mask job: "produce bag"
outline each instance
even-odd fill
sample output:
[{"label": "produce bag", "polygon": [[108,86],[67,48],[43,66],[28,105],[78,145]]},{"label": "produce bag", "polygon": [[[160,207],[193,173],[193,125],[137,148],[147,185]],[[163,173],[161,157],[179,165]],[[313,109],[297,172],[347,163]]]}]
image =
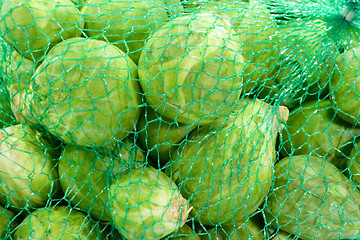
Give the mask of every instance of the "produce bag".
[{"label": "produce bag", "polygon": [[226,239],[360,239],[360,81],[360,0],[63,0],[2,0],[0,4],[0,239],[26,239],[149,240],[168,239],[205,240]]}]

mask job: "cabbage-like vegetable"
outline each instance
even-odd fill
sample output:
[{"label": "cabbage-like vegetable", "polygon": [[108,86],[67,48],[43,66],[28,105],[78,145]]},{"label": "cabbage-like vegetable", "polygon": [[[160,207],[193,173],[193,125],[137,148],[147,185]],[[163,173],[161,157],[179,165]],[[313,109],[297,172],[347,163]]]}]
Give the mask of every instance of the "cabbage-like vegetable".
[{"label": "cabbage-like vegetable", "polygon": [[0,89],[0,128],[2,128],[16,123],[16,119],[14,113],[11,108],[11,105],[10,96],[9,92],[5,86],[1,86]]},{"label": "cabbage-like vegetable", "polygon": [[52,206],[50,207],[42,208],[35,211],[28,215],[17,228],[13,238],[14,240],[31,239],[48,239],[46,240],[67,239],[95,240],[100,239],[101,235],[99,225],[90,218],[84,213],[74,209],[64,206]]},{"label": "cabbage-like vegetable", "polygon": [[93,218],[105,222],[111,220],[111,215],[108,209],[107,203],[108,199],[108,190],[114,176],[132,168],[141,166],[144,162],[145,158],[143,153],[132,143],[128,141],[119,145],[121,154],[117,154],[101,151],[94,149],[81,148],[75,145],[67,144],[64,149],[59,160],[58,168],[60,183],[66,198],[77,208],[89,213]]},{"label": "cabbage-like vegetable", "polygon": [[141,89],[136,79],[137,75],[136,66],[132,60],[116,47],[103,41],[78,37],[66,40],[53,47],[48,53],[46,58],[33,75],[31,88],[28,97],[30,104],[30,114],[43,126],[51,133],[57,136],[67,143],[89,147],[110,146],[118,139],[124,139],[134,129],[141,111]]},{"label": "cabbage-like vegetable", "polygon": [[275,146],[277,133],[280,129],[281,122],[286,120],[289,112],[286,107],[272,106],[260,100],[243,99],[237,108],[219,128],[211,129],[205,126],[195,131],[179,146],[166,170],[167,174],[172,177],[179,187],[181,193],[190,203],[193,208],[190,215],[205,225],[229,225],[244,222],[251,214],[255,212],[268,194],[272,183],[273,167],[276,155]]},{"label": "cabbage-like vegetable", "polygon": [[35,0],[4,0],[1,6],[1,13],[0,30],[4,35],[4,39],[17,49],[28,58],[37,61],[41,60],[43,56],[53,45],[62,41],[62,40],[81,35],[84,23],[80,13],[74,4],[68,0],[53,0],[49,1]]},{"label": "cabbage-like vegetable", "polygon": [[151,107],[147,107],[142,113],[139,118],[137,125],[138,132],[138,139],[142,147],[147,150],[148,153],[152,160],[157,164],[164,165],[171,159],[171,155],[186,137],[196,126],[190,126],[183,124],[177,123],[163,117],[160,117],[158,113],[153,109]]},{"label": "cabbage-like vegetable", "polygon": [[239,240],[244,239],[259,240],[263,240],[265,239],[264,230],[263,226],[258,222],[256,218],[253,218],[249,217],[243,224],[235,223],[232,225],[228,226],[224,226],[220,225],[209,231],[210,237],[211,240]]},{"label": "cabbage-like vegetable", "polygon": [[177,186],[166,174],[159,170],[149,167],[131,169],[127,174],[122,174],[111,184],[109,192],[109,205],[114,223],[122,235],[128,240],[147,239],[159,239],[179,229],[185,222],[188,216],[189,207],[186,200],[181,195]]},{"label": "cabbage-like vegetable", "polygon": [[360,210],[359,206],[360,192],[354,184],[339,170],[333,165],[329,163],[322,158],[316,156],[300,155],[282,158],[275,166],[275,178],[273,190],[269,195],[264,205],[266,220],[268,224],[292,234],[298,238],[305,239],[351,239],[358,236],[360,227]]},{"label": "cabbage-like vegetable", "polygon": [[352,124],[359,125],[360,109],[359,107],[360,103],[360,74],[358,73],[358,69],[360,66],[360,45],[354,48],[350,48],[336,58],[336,67],[332,78],[331,79],[331,99],[334,105],[337,109],[337,113],[340,118]]},{"label": "cabbage-like vegetable", "polygon": [[218,120],[224,119],[231,111],[241,92],[242,86],[242,75],[244,60],[240,52],[241,46],[232,36],[236,33],[232,30],[228,19],[214,13],[200,13],[196,14],[184,15],[173,19],[168,23],[153,32],[146,42],[139,60],[139,79],[148,104],[156,110],[160,115],[173,121],[185,124],[211,124]]},{"label": "cabbage-like vegetable", "polygon": [[50,140],[47,136],[28,126],[23,124],[16,124],[0,130],[0,164],[1,168],[0,175],[0,202],[5,205],[8,204],[14,209],[18,211],[24,208],[32,209],[45,206],[48,201],[59,192],[60,188],[58,181],[58,177],[56,165],[58,156],[55,148],[50,145]]},{"label": "cabbage-like vegetable", "polygon": [[350,124],[336,116],[336,112],[331,101],[327,99],[317,101],[311,101],[303,103],[301,106],[291,111],[287,123],[282,132],[281,145],[281,152],[283,156],[294,155],[311,155],[323,157],[338,168],[342,170],[346,168],[346,163],[351,150],[354,146],[355,141],[360,133],[360,128],[355,128]]},{"label": "cabbage-like vegetable", "polygon": [[200,240],[200,238],[196,233],[193,228],[186,224],[185,224],[182,226],[176,231],[172,234],[167,236],[166,239],[169,240]]},{"label": "cabbage-like vegetable", "polygon": [[28,110],[29,107],[25,100],[26,99],[27,87],[29,85],[31,77],[32,77],[36,69],[35,63],[31,60],[23,56],[17,51],[13,51],[10,57],[10,66],[4,71],[8,74],[8,78],[6,81],[6,85],[10,95],[10,102],[11,108],[17,121],[25,123],[26,122],[33,122],[35,121],[29,117]]},{"label": "cabbage-like vegetable", "polygon": [[167,21],[177,13],[183,11],[179,0],[158,0],[154,1],[142,0],[129,0],[115,1],[93,0],[89,0],[87,4],[82,9],[82,13],[84,17],[85,24],[84,28],[87,36],[104,39],[115,45],[123,51],[127,53],[135,63],[137,63],[146,39],[147,39],[151,32],[165,24]]},{"label": "cabbage-like vegetable", "polygon": [[16,217],[15,213],[8,209],[7,209],[0,205],[0,238],[3,239],[8,239],[5,237],[9,237],[10,233],[17,227],[17,222],[15,221]]},{"label": "cabbage-like vegetable", "polygon": [[359,140],[351,150],[348,160],[346,164],[348,172],[349,177],[351,181],[352,181],[360,187],[360,142]]}]

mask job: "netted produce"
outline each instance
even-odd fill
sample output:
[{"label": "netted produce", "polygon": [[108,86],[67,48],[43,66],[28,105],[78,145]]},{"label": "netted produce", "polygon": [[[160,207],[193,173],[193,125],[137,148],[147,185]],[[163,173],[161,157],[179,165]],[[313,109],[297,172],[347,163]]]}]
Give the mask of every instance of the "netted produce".
[{"label": "netted produce", "polygon": [[360,44],[360,0],[60,0],[1,0],[0,5],[0,238],[10,240],[38,239],[59,240],[146,240],[305,239],[360,239]]}]

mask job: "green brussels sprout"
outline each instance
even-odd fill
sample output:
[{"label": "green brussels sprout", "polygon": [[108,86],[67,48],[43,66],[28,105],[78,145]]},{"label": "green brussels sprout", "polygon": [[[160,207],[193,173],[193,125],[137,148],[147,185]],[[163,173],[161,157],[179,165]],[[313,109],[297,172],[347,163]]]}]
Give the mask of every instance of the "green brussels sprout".
[{"label": "green brussels sprout", "polygon": [[349,158],[346,164],[348,172],[348,175],[351,181],[352,181],[359,186],[360,186],[360,142],[359,140],[351,150],[350,155],[349,153]]},{"label": "green brussels sprout", "polygon": [[6,82],[6,85],[10,95],[10,103],[15,119],[20,122],[30,122],[34,123],[35,121],[31,119],[28,113],[28,109],[29,107],[24,100],[30,80],[35,71],[36,67],[35,63],[31,60],[26,58],[17,51],[13,51],[13,52],[10,58],[10,65],[6,72],[8,73],[8,78]]},{"label": "green brussels sprout", "polygon": [[38,209],[27,216],[16,229],[13,239],[15,240],[32,239],[45,239],[49,240],[68,239],[94,240],[101,239],[101,233],[98,224],[95,222],[85,214],[74,209],[64,206],[53,206],[49,207]]},{"label": "green brussels sprout", "polygon": [[360,192],[352,182],[340,171],[333,165],[329,163],[322,158],[316,156],[300,155],[282,158],[275,166],[275,180],[273,188],[264,205],[265,214],[267,223],[275,228],[279,228],[285,231],[303,239],[346,239],[358,236],[360,227],[360,210],[359,206]]},{"label": "green brussels sprout", "polygon": [[188,212],[192,209],[187,205],[187,200],[182,197],[177,186],[166,174],[159,170],[149,167],[131,169],[127,174],[120,174],[118,178],[112,182],[109,192],[109,204],[113,220],[120,233],[128,240],[139,239],[159,239],[177,230],[184,224],[188,216]]},{"label": "green brussels sprout", "polygon": [[360,102],[360,76],[358,72],[358,69],[360,65],[360,46],[355,48],[351,48],[347,50],[336,58],[336,67],[333,75],[331,79],[331,88],[330,86],[331,94],[331,99],[333,103],[337,109],[337,113],[340,118],[352,124],[360,125],[358,118],[359,118],[360,112],[359,106]]},{"label": "green brussels sprout", "polygon": [[7,69],[9,68],[11,55],[14,51],[14,50],[0,35],[0,82],[6,82],[7,78],[8,78]]},{"label": "green brussels sprout", "polygon": [[1,167],[0,176],[0,203],[5,205],[10,203],[10,207],[18,211],[25,208],[30,209],[37,208],[45,206],[48,201],[52,196],[56,196],[60,189],[56,165],[58,156],[55,148],[51,146],[50,139],[44,134],[27,125],[21,124],[16,124],[0,130],[0,163]]},{"label": "green brussels sprout", "polygon": [[8,209],[0,205],[0,238],[2,239],[6,239],[6,237],[10,237],[12,231],[15,229],[16,225],[16,220],[15,222],[16,217],[15,213]]},{"label": "green brussels sprout", "polygon": [[0,30],[4,35],[4,39],[17,49],[28,58],[37,61],[41,60],[45,53],[54,45],[65,39],[81,35],[84,23],[80,13],[74,4],[68,0],[53,0],[49,1],[35,0],[4,0],[1,6],[1,13]]},{"label": "green brussels sprout", "polygon": [[183,1],[182,5],[183,4],[185,8],[185,12],[195,13],[205,13],[214,12],[221,15],[229,20],[235,29],[239,25],[243,18],[241,17],[245,9],[249,3],[249,1],[243,1],[239,0],[235,1],[227,0],[199,0],[197,1]]},{"label": "green brussels sprout", "polygon": [[182,226],[176,231],[174,233],[167,236],[162,239],[171,240],[200,240],[200,238],[196,233],[189,225],[185,224]]},{"label": "green brussels sprout", "polygon": [[276,156],[275,145],[278,132],[281,126],[280,121],[286,121],[288,114],[287,107],[276,107],[259,100],[243,99],[239,106],[219,128],[210,130],[205,126],[194,132],[179,146],[166,170],[167,174],[172,177],[179,187],[181,193],[193,208],[190,215],[205,225],[215,226],[219,224],[224,226],[244,222],[246,218],[257,210],[269,192],[272,183],[273,171],[273,166]]},{"label": "green brussels sprout", "polygon": [[281,146],[281,152],[283,156],[294,155],[313,155],[323,157],[328,161],[336,166],[338,169],[343,170],[346,168],[346,163],[351,150],[354,146],[355,141],[358,135],[360,135],[360,129],[354,127],[336,116],[336,112],[331,101],[327,99],[307,102],[290,112],[289,118],[286,125],[282,131]]},{"label": "green brussels sprout", "polygon": [[232,36],[236,33],[232,30],[228,20],[214,13],[198,13],[175,18],[160,28],[154,31],[146,42],[139,60],[139,75],[140,83],[149,106],[153,107],[161,116],[183,124],[211,124],[225,118],[231,111],[241,92],[242,86],[242,74],[244,61],[240,51],[241,46]]},{"label": "green brussels sprout", "polygon": [[293,236],[293,235],[286,232],[282,230],[277,229],[275,234],[271,235],[275,237],[270,238],[272,239],[270,240],[300,240],[300,238],[298,237]]},{"label": "green brussels sprout", "polygon": [[141,111],[140,105],[142,102],[140,93],[141,89],[137,79],[137,72],[135,63],[116,47],[104,41],[77,37],[66,40],[56,45],[50,50],[42,64],[37,68],[32,80],[32,84],[26,98],[30,105],[29,111],[31,116],[51,133],[60,138],[66,143],[79,145],[87,147],[97,147],[113,145],[117,138],[121,140],[128,136],[135,127]]},{"label": "green brussels sprout", "polygon": [[195,127],[177,123],[167,119],[165,117],[161,117],[157,114],[155,110],[148,106],[142,113],[137,124],[138,134],[138,139],[142,147],[147,151],[149,155],[153,160],[158,162],[162,165],[166,164],[170,159],[172,154],[180,144],[186,137]]},{"label": "green brussels sprout", "polygon": [[145,41],[149,36],[151,32],[165,24],[172,17],[183,10],[178,0],[158,0],[154,1],[142,0],[129,0],[115,1],[93,0],[89,0],[87,5],[82,8],[82,13],[84,17],[85,25],[84,29],[87,36],[104,39],[113,44],[128,54],[133,61],[137,64]]},{"label": "green brussels sprout", "polygon": [[276,86],[275,77],[270,74],[276,66],[274,62],[279,56],[282,49],[278,47],[279,43],[278,30],[278,26],[273,16],[271,15],[264,2],[260,1],[250,1],[249,5],[244,7],[238,18],[236,19],[238,23],[234,27],[236,32],[236,36],[242,44],[241,52],[246,62],[244,69],[244,87],[246,92],[252,92],[256,89],[261,89],[261,94],[257,97],[265,98],[272,87]]},{"label": "green brussels sprout", "polygon": [[0,84],[0,128],[6,127],[12,125],[16,123],[16,119],[13,111],[12,110],[11,105],[10,96],[9,92],[5,86]]},{"label": "green brussels sprout", "polygon": [[143,153],[133,144],[129,141],[128,144],[124,143],[121,146],[121,154],[113,154],[98,150],[81,148],[75,145],[67,144],[64,149],[59,159],[58,169],[59,181],[66,198],[77,208],[89,213],[95,219],[104,222],[109,222],[112,218],[107,206],[108,196],[108,189],[114,176],[130,168],[141,166],[144,162],[145,158]]},{"label": "green brussels sprout", "polygon": [[235,240],[239,239],[240,240],[244,239],[259,240],[264,240],[265,237],[263,228],[252,218],[250,216],[244,223],[239,225],[239,226],[232,225],[228,226],[222,226],[220,225],[209,231],[211,240]]}]

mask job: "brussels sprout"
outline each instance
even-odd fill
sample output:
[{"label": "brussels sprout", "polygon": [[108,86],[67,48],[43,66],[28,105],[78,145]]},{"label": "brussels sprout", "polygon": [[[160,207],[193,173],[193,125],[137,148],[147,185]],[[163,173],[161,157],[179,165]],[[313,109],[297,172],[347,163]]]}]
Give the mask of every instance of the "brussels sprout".
[{"label": "brussels sprout", "polygon": [[78,10],[74,4],[68,0],[54,0],[50,1],[34,0],[6,0],[2,2],[1,13],[2,19],[0,22],[0,30],[4,35],[4,39],[12,45],[28,58],[37,61],[41,60],[43,56],[53,45],[71,37],[81,36],[84,23]]},{"label": "brussels sprout", "polygon": [[303,239],[343,239],[352,238],[358,236],[360,227],[360,210],[359,206],[360,192],[352,182],[334,166],[321,158],[315,156],[300,155],[282,158],[275,166],[275,180],[273,190],[269,195],[264,205],[265,214],[267,223],[272,226],[283,230]]},{"label": "brussels sprout", "polygon": [[116,47],[100,40],[80,38],[71,38],[56,45],[49,52],[46,58],[33,75],[31,89],[27,96],[30,106],[30,115],[35,118],[38,123],[43,126],[51,133],[60,138],[67,143],[90,147],[108,146],[113,144],[117,138],[121,140],[128,136],[135,126],[141,111],[141,88],[136,80],[137,76],[136,66],[132,60],[125,56],[123,52]]},{"label": "brussels sprout", "polygon": [[271,87],[263,94],[266,99],[277,99],[290,108],[296,107],[301,103],[312,98],[317,98],[328,95],[329,89],[329,84],[333,70],[335,66],[334,61],[335,57],[338,53],[337,44],[332,37],[331,24],[324,20],[316,19],[295,19],[277,28],[277,41],[280,42],[273,47],[281,51],[279,56],[273,58],[270,64],[274,65],[267,74],[270,79],[274,78],[275,85]]},{"label": "brussels sprout", "polygon": [[12,125],[16,123],[16,119],[13,112],[11,108],[10,96],[9,92],[5,86],[1,85],[0,86],[0,128],[6,127],[10,125]]},{"label": "brussels sprout", "polygon": [[243,99],[239,107],[229,117],[220,128],[209,130],[206,126],[192,133],[176,151],[172,158],[171,164],[169,164],[166,173],[173,178],[178,185],[181,193],[190,203],[193,208],[190,215],[205,225],[229,225],[244,222],[248,216],[256,211],[267,195],[272,184],[273,166],[276,155],[275,146],[277,134],[279,130],[280,121],[286,121],[288,114],[287,107],[276,107],[259,100]]},{"label": "brussels sprout", "polygon": [[270,13],[263,1],[250,1],[249,5],[244,7],[238,18],[235,26],[236,36],[242,44],[241,52],[246,62],[244,70],[244,76],[245,92],[252,92],[256,89],[254,88],[261,89],[262,94],[257,97],[265,98],[268,92],[270,92],[272,87],[276,86],[275,77],[270,74],[275,68],[274,60],[278,58],[282,49],[278,47],[279,43],[278,31],[278,27],[274,18]]},{"label": "brussels sprout", "polygon": [[239,225],[238,227],[234,225],[226,226],[222,226],[220,225],[211,230],[210,233],[211,237],[209,238],[212,240],[240,240],[244,239],[259,240],[264,240],[265,234],[264,236],[264,231],[260,226],[254,219],[250,218],[248,218],[244,223]]},{"label": "brussels sprout", "polygon": [[28,111],[29,107],[25,97],[30,80],[36,69],[35,63],[31,60],[24,57],[17,51],[13,51],[13,52],[10,58],[10,65],[6,72],[8,73],[8,78],[6,82],[6,85],[10,95],[10,104],[16,120],[23,123],[28,122],[34,123],[35,121],[30,118]]},{"label": "brussels sprout", "polygon": [[241,16],[249,3],[249,1],[243,1],[239,0],[235,1],[229,0],[199,0],[197,1],[184,1],[183,4],[186,8],[185,12],[195,13],[205,13],[214,12],[223,16],[227,18],[235,28],[239,26],[240,22],[244,19]]},{"label": "brussels sprout", "polygon": [[336,59],[336,67],[333,75],[331,79],[331,99],[333,103],[337,109],[337,113],[340,118],[352,124],[360,125],[358,118],[359,118],[360,110],[359,106],[360,102],[360,76],[358,72],[358,69],[360,65],[360,46],[358,47],[349,49],[340,55]]},{"label": "brussels sprout", "polygon": [[128,240],[137,239],[158,239],[164,237],[180,228],[185,222],[188,216],[189,207],[186,200],[182,197],[176,184],[164,173],[159,170],[150,167],[131,169],[127,174],[122,174],[111,184],[109,192],[109,204],[113,220],[121,234]]},{"label": "brussels sprout", "polygon": [[76,207],[90,214],[95,219],[105,222],[111,220],[111,215],[107,207],[108,193],[108,189],[114,176],[130,168],[141,166],[144,162],[144,154],[134,145],[129,145],[123,144],[121,147],[121,155],[113,155],[92,149],[79,148],[75,145],[68,144],[65,147],[59,160],[58,171],[61,186],[66,198]]},{"label": "brussels sprout", "polygon": [[56,151],[50,144],[45,135],[32,128],[27,125],[17,124],[5,128],[0,130],[0,164],[1,168],[0,175],[0,202],[3,204],[9,204],[14,209],[19,211],[24,208],[34,208],[43,207],[51,197],[56,195],[60,190],[55,159],[57,159]]},{"label": "brussels sprout", "polygon": [[16,226],[16,222],[15,220],[16,216],[15,213],[7,209],[0,205],[0,238],[3,239],[7,239],[4,237],[9,237]]},{"label": "brussels sprout", "polygon": [[156,161],[162,165],[166,164],[170,159],[172,154],[180,144],[186,137],[195,127],[177,123],[167,119],[158,115],[155,110],[148,106],[142,113],[137,124],[138,134],[138,139],[142,147],[146,149],[152,159]]},{"label": "brussels sprout", "polygon": [[49,240],[66,239],[72,239],[93,240],[101,239],[100,230],[98,224],[81,212],[65,206],[53,206],[51,207],[42,208],[33,212],[25,218],[15,231],[13,240],[34,239],[45,239]]},{"label": "brussels sprout", "polygon": [[341,170],[345,169],[347,160],[351,150],[354,146],[355,140],[360,133],[360,129],[356,128],[340,119],[336,116],[336,112],[330,100],[326,99],[325,100],[315,101],[310,101],[303,104],[299,107],[290,112],[290,115],[286,125],[282,132],[282,136],[280,144],[282,147],[281,151],[283,156],[294,155],[313,155],[323,157],[331,163]]},{"label": "brussels sprout", "polygon": [[194,231],[191,227],[186,224],[185,224],[182,226],[176,231],[173,234],[169,235],[163,239],[172,240],[200,240],[200,238]]},{"label": "brussels sprout", "polygon": [[147,39],[151,32],[165,24],[168,20],[168,19],[182,10],[179,0],[158,0],[154,1],[142,0],[129,0],[115,1],[93,0],[89,0],[87,5],[82,8],[82,13],[84,17],[86,36],[104,39],[115,45],[123,51],[128,53],[132,60],[137,63],[146,39]]},{"label": "brussels sprout", "polygon": [[234,32],[231,28],[227,19],[214,13],[198,13],[175,18],[165,25],[154,31],[146,42],[139,60],[139,79],[147,101],[161,116],[183,124],[211,124],[225,118],[231,111],[241,92],[242,86],[242,73],[244,61],[240,51],[241,46],[233,37]]},{"label": "brussels sprout", "polygon": [[352,181],[360,187],[360,143],[359,140],[351,150],[350,155],[349,153],[349,158],[346,164],[348,172],[348,175],[351,181]]}]

